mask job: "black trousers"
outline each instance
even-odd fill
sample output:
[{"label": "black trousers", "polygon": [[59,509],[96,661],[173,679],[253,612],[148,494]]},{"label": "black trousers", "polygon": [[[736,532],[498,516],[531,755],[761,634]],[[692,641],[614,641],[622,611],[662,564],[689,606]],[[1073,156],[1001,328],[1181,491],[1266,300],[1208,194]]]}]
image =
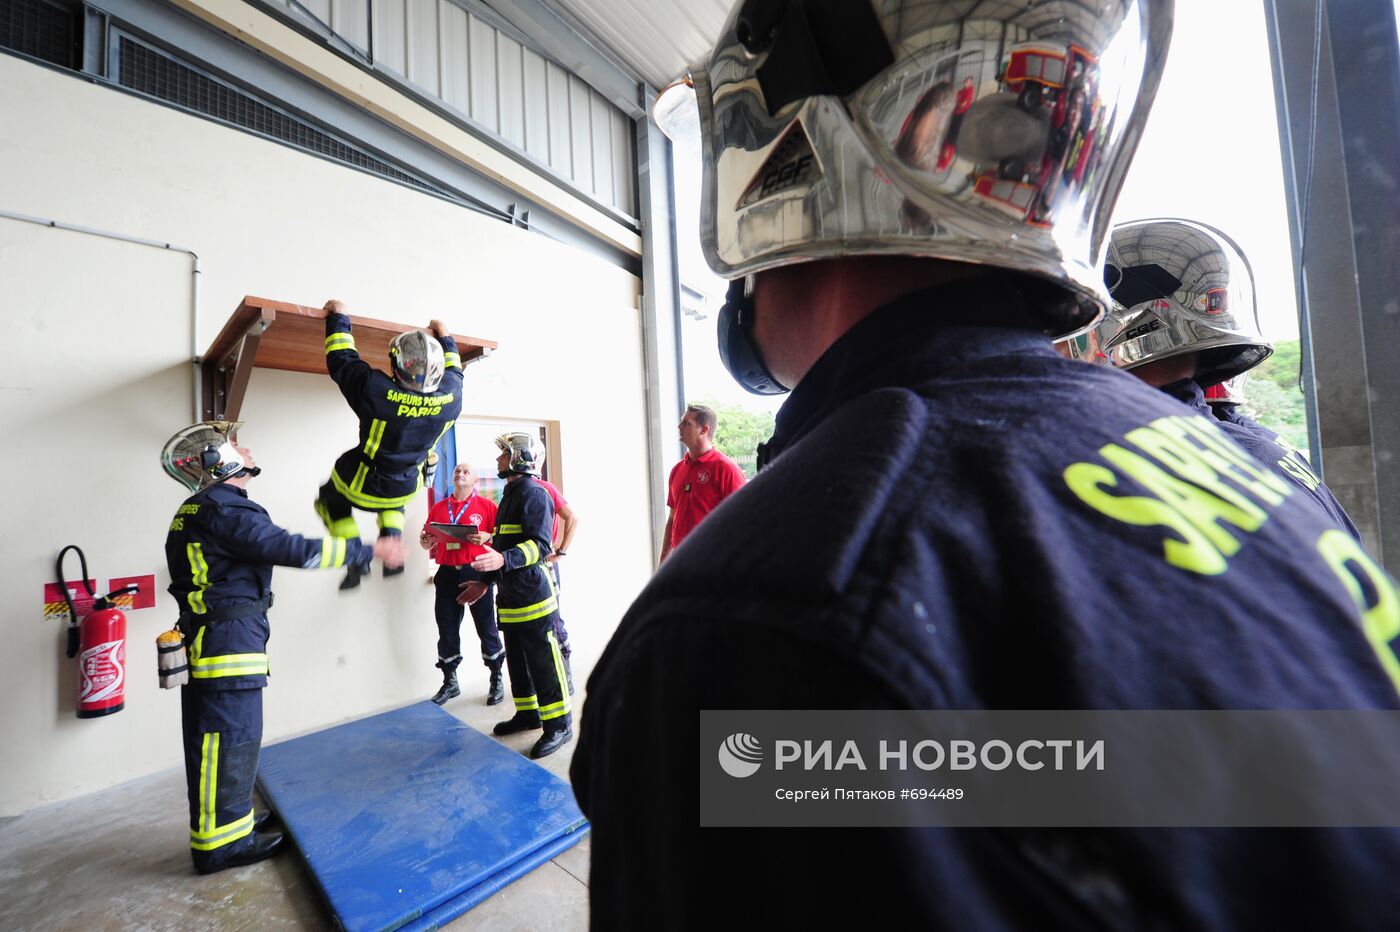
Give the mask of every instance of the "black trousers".
[{"label": "black trousers", "polygon": [[262,736],[262,688],[210,689],[200,683],[181,686],[183,739],[190,817],[191,854],[196,867],[213,868],[251,844],[253,839],[253,793]]},{"label": "black trousers", "polygon": [[[456,602],[461,584],[468,581],[483,579],[487,576],[465,564],[458,566],[441,565],[434,577],[435,589],[434,611],[439,634],[437,647],[440,666],[455,668],[461,661],[460,629],[465,607]],[[497,626],[494,594],[495,586],[491,585],[480,599],[470,607],[473,620],[481,647],[481,656],[484,664],[493,671],[500,669],[505,657],[505,651]]]},{"label": "black trousers", "polygon": [[557,611],[535,620],[504,624],[500,627],[505,640],[507,666],[516,712],[537,712],[542,721],[545,733],[551,734],[571,727],[571,705],[563,659],[554,630]]}]

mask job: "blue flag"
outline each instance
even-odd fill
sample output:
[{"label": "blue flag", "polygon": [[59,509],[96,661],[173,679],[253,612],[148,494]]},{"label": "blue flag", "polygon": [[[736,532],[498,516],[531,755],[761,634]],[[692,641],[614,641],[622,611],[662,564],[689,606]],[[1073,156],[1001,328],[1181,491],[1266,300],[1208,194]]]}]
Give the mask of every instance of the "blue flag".
[{"label": "blue flag", "polygon": [[453,485],[452,476],[458,462],[455,426],[444,433],[434,449],[439,454],[433,483],[432,500],[436,501],[450,496]]}]

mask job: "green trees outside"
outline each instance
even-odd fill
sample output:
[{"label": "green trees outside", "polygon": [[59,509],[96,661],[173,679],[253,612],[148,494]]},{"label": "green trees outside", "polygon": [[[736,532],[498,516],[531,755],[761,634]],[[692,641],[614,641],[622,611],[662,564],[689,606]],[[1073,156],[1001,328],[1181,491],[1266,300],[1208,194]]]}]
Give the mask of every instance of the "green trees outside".
[{"label": "green trees outside", "polygon": [[1272,356],[1249,373],[1244,389],[1245,400],[1244,411],[1300,450],[1306,451],[1308,446],[1305,404],[1299,381],[1301,354],[1299,340],[1279,342]]}]

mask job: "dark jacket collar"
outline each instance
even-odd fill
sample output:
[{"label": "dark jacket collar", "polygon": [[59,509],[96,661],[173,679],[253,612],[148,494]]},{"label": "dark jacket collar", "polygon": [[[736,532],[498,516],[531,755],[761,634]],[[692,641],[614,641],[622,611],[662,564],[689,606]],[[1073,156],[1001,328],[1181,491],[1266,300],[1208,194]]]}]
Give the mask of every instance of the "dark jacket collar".
[{"label": "dark jacket collar", "polygon": [[1194,379],[1187,378],[1161,386],[1159,390],[1200,413],[1213,417],[1209,404],[1205,399],[1204,391]]},{"label": "dark jacket collar", "polygon": [[[881,307],[853,326],[818,359],[778,411],[773,438],[758,447],[760,468],[815,427],[848,398],[886,387],[924,384],[989,357],[1027,354],[1056,355],[1047,336],[1019,322],[1034,319],[1038,304],[1011,279],[983,279],[951,283],[909,294]],[[957,317],[993,323],[989,325],[949,324],[953,308],[965,309]]]}]

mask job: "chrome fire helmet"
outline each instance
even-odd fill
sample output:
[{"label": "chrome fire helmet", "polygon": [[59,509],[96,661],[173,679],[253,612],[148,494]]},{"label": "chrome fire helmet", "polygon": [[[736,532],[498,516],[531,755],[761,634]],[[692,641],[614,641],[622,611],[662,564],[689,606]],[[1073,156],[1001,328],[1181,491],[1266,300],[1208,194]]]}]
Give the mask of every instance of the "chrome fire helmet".
[{"label": "chrome fire helmet", "polygon": [[[245,461],[236,448],[237,434],[243,422],[206,421],[181,429],[167,441],[161,453],[162,466],[167,474],[193,492],[219,483],[245,472]],[[257,474],[256,469],[247,471]]]},{"label": "chrome fire helmet", "polygon": [[504,478],[510,474],[521,474],[538,475],[545,458],[545,450],[536,437],[524,432],[510,432],[498,436],[494,441],[500,451],[509,453],[510,457],[509,469],[499,477]]},{"label": "chrome fire helmet", "polygon": [[1159,82],[1171,30],[1173,0],[1015,0],[970,4],[962,0],[743,0],[733,11],[710,58],[660,95],[655,110],[658,121],[679,145],[697,136],[704,165],[700,239],[713,271],[731,280],[790,263],[860,254],[917,256],[988,265],[1026,273],[1060,284],[1073,295],[1047,328],[1058,338],[1089,327],[1109,303],[1099,266],[1112,208]]},{"label": "chrome fire helmet", "polygon": [[1104,276],[1114,299],[1114,307],[1088,338],[1070,341],[1070,355],[1126,370],[1190,352],[1201,353],[1195,379],[1204,389],[1248,371],[1272,354],[1274,348],[1260,333],[1252,274],[1248,260],[1236,243],[1221,231],[1198,222],[1178,219],[1152,219],[1121,224],[1113,230]]},{"label": "chrome fire helmet", "polygon": [[423,330],[412,330],[397,335],[392,341],[389,352],[394,377],[401,387],[411,391],[426,393],[434,391],[441,382],[445,369],[445,356],[442,346],[435,337]]}]

